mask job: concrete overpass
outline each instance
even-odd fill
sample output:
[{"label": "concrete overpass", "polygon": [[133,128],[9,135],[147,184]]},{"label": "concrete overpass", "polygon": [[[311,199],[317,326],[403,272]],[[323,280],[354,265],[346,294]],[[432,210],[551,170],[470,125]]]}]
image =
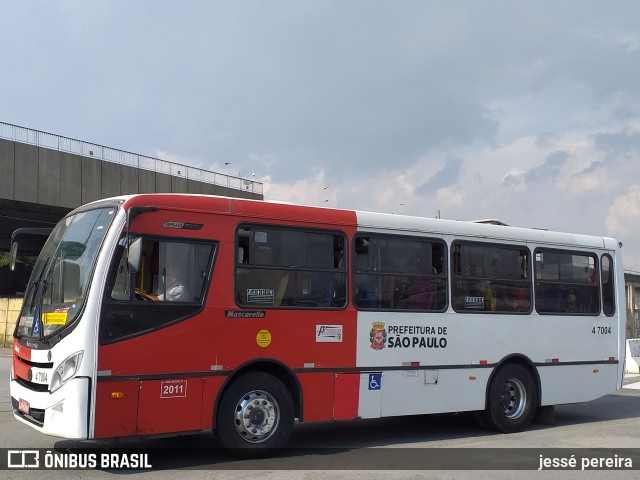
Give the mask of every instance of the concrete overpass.
[{"label": "concrete overpass", "polygon": [[[117,195],[137,193],[187,193],[212,194],[255,199],[264,199],[261,183],[182,165],[150,157],[0,122],[0,251],[9,251],[11,233],[18,228],[50,228],[69,211],[88,202]],[[10,272],[8,266],[0,264],[0,346],[10,346],[15,323],[22,301],[20,297],[28,281],[30,268],[19,263],[15,272]]]},{"label": "concrete overpass", "polygon": [[178,164],[159,159],[0,122],[0,251],[8,251],[11,234],[15,229],[23,227],[51,227],[70,210],[88,202],[121,194],[173,192],[223,195],[244,198],[263,199],[263,187],[261,183]]}]

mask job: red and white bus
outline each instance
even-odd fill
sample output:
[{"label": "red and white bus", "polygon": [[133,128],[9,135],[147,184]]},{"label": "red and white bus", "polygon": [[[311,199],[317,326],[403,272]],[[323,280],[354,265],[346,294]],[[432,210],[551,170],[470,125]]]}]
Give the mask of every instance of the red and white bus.
[{"label": "red and white bus", "polygon": [[529,424],[537,409],[558,404],[589,401],[621,388],[623,378],[625,309],[623,270],[619,244],[614,239],[493,225],[198,195],[144,194],[93,202],[72,212],[55,227],[36,262],[15,331],[10,388],[15,418],[46,434],[79,440],[192,433],[212,429],[223,447],[258,449],[285,446],[296,421],[325,421],[450,412],[477,411],[488,427],[503,432],[521,431]]}]

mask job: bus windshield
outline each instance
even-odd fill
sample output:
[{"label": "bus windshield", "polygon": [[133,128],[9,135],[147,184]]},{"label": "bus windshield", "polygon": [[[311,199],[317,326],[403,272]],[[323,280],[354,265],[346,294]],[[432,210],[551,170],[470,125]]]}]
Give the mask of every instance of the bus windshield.
[{"label": "bus windshield", "polygon": [[69,216],[60,221],[51,234],[38,258],[31,275],[14,336],[42,340],[46,339],[75,321],[84,302],[99,248],[115,213],[114,207],[86,211]]}]

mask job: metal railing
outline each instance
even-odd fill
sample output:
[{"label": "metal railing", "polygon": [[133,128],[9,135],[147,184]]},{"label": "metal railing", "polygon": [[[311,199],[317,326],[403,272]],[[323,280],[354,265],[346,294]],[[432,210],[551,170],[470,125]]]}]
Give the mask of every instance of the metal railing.
[{"label": "metal railing", "polygon": [[227,175],[163,160],[74,139],[15,125],[0,122],[0,138],[79,155],[87,157],[165,174],[173,176],[248,192],[263,195],[263,183]]}]

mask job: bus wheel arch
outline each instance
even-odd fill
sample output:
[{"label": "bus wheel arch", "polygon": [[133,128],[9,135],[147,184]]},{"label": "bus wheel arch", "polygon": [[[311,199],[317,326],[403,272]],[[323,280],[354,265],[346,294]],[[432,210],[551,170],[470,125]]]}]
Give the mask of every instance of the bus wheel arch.
[{"label": "bus wheel arch", "polygon": [[511,433],[524,430],[531,422],[540,403],[540,382],[537,370],[530,360],[521,356],[512,356],[504,359],[498,364],[490,376],[486,386],[485,410],[478,413],[480,423],[486,428],[503,433]]},{"label": "bus wheel arch", "polygon": [[224,387],[219,394],[216,402],[212,427],[218,444],[240,457],[259,456],[269,449],[284,447],[292,432],[295,418],[300,418],[301,406],[300,389],[294,374],[281,364],[269,362],[257,362],[243,367],[227,380]]}]

